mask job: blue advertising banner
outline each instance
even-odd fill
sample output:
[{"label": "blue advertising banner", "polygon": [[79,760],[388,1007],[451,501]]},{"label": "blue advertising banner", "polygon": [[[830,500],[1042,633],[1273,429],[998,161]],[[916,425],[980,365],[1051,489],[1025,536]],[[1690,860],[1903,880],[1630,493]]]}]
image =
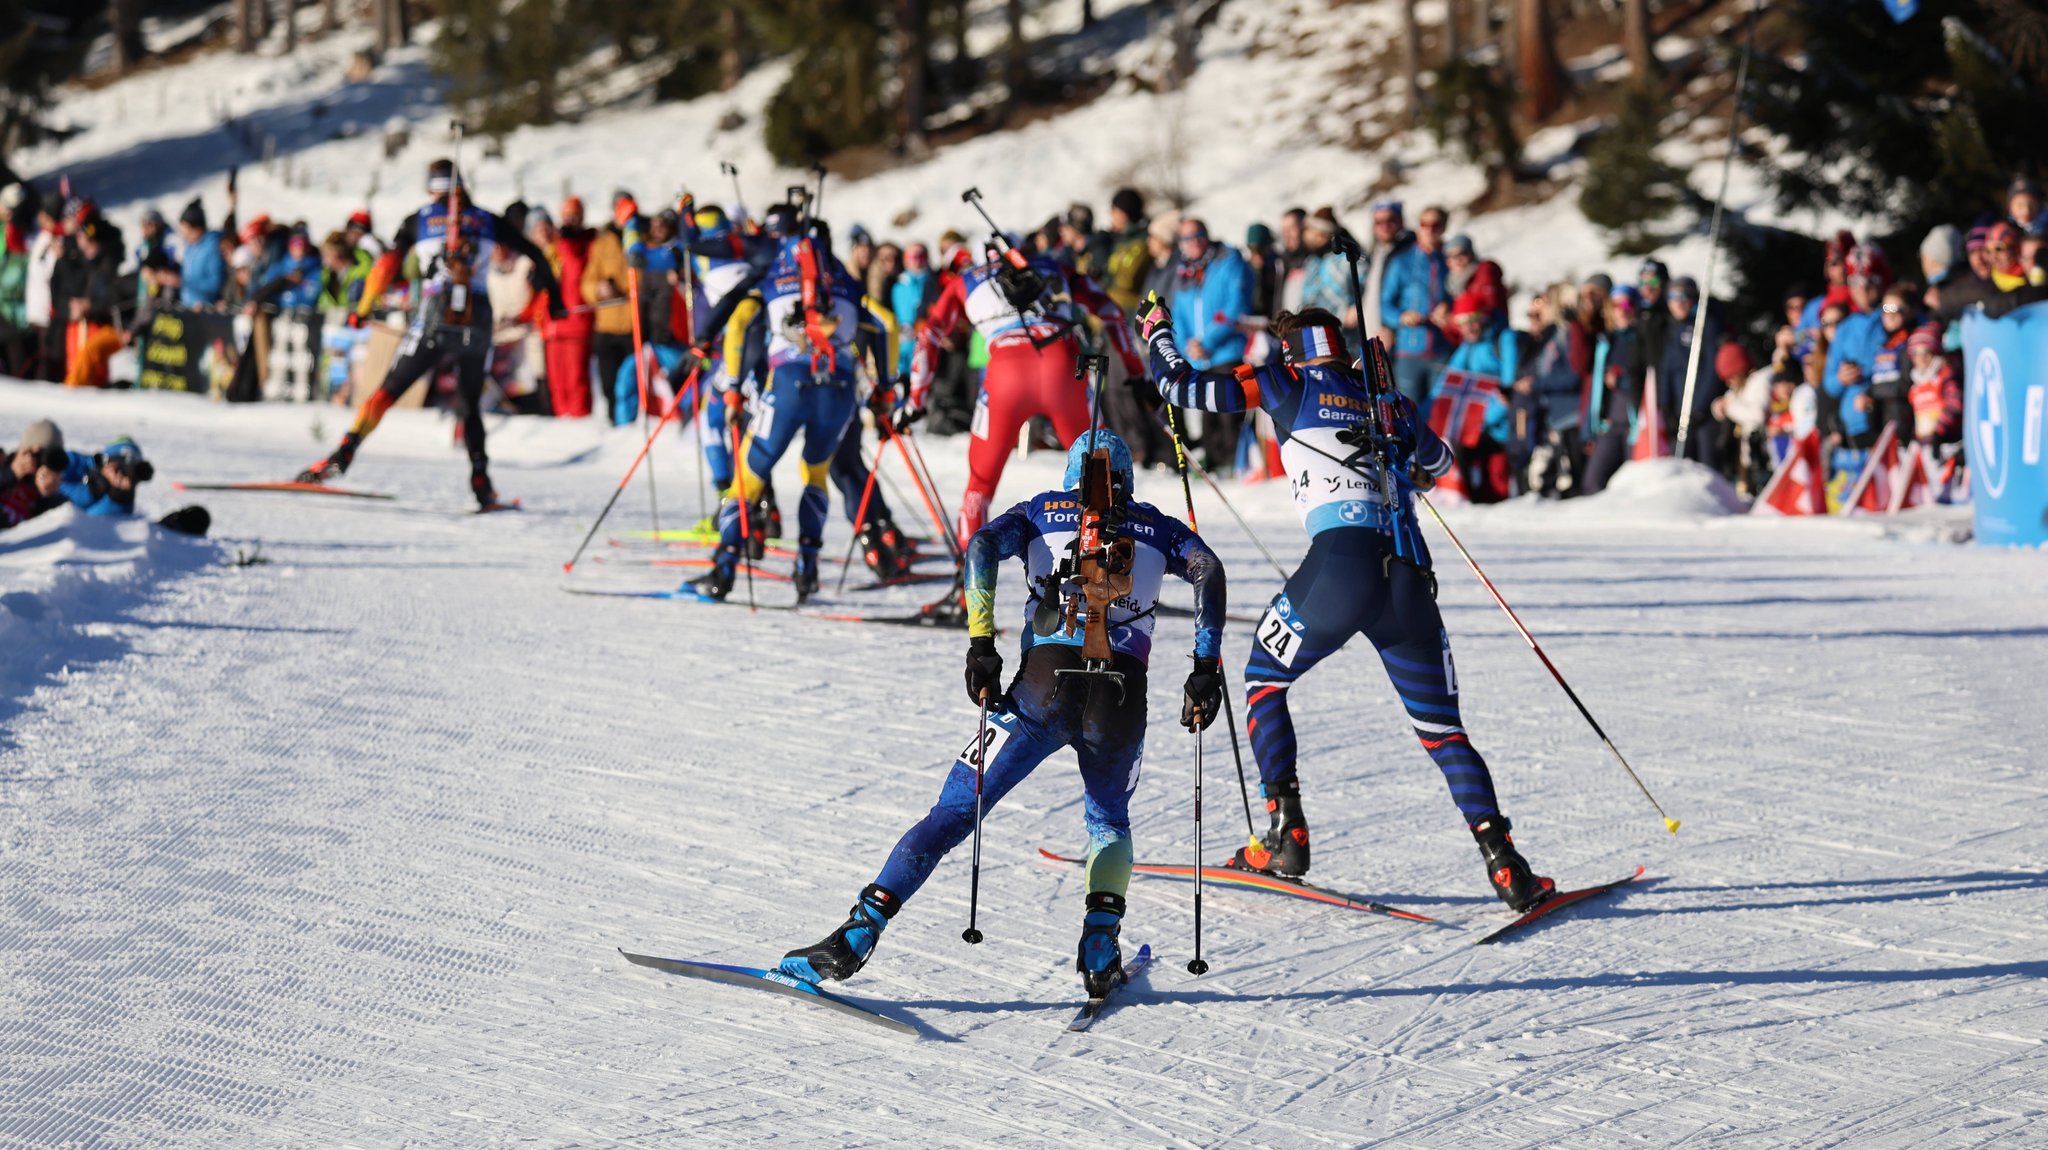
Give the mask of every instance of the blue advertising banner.
[{"label": "blue advertising banner", "polygon": [[1977,542],[1990,545],[2037,546],[2048,544],[2048,462],[2044,462],[2044,401],[2048,401],[2048,302],[2032,304],[1995,321],[1973,311],[1962,318],[1966,374],[1964,428]]}]

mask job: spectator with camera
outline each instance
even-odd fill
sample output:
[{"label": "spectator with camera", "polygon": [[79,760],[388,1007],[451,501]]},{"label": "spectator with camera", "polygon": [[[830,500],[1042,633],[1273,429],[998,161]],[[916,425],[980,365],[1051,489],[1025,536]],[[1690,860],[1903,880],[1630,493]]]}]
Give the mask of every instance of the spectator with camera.
[{"label": "spectator with camera", "polygon": [[16,449],[7,455],[5,468],[0,468],[0,530],[10,528],[64,504],[67,500],[62,488],[75,462],[65,449],[61,430],[51,420],[35,421],[24,429]]}]

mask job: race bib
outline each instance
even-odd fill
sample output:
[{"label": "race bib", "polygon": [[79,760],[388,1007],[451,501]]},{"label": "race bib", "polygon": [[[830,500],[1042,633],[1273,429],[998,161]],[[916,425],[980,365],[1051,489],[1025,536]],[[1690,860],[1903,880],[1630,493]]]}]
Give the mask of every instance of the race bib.
[{"label": "race bib", "polygon": [[1269,606],[1256,627],[1256,640],[1260,648],[1282,667],[1290,667],[1297,656],[1306,627],[1294,618],[1291,603],[1284,593]]},{"label": "race bib", "polygon": [[986,441],[988,437],[989,425],[988,397],[985,390],[978,397],[971,421],[970,433],[972,438]]},{"label": "race bib", "polygon": [[1014,715],[990,711],[986,724],[979,725],[975,735],[958,756],[957,763],[973,771],[992,761],[1014,732],[1016,719]]}]

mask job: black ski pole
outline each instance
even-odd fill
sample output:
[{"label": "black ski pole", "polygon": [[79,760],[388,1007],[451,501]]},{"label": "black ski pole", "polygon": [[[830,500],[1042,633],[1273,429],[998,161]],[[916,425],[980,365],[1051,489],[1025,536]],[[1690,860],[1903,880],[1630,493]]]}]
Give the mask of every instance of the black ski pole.
[{"label": "black ski pole", "polygon": [[816,191],[815,196],[811,203],[813,216],[822,214],[823,193],[825,184],[826,170],[821,161],[813,161],[812,170],[816,178]]},{"label": "black ski pole", "polygon": [[[1230,731],[1250,845],[1255,850],[1263,850],[1263,845],[1257,834],[1248,794],[1248,788],[1228,681],[1226,675],[1223,698],[1226,716]],[[1164,404],[1168,429],[1175,450],[1176,466],[1182,485],[1188,512],[1190,530],[1196,530],[1196,518],[1188,476],[1188,460],[1174,420],[1172,404]]]},{"label": "black ski pole", "polygon": [[1251,847],[1255,851],[1265,849],[1257,833],[1249,797],[1248,786],[1233,705],[1230,696],[1231,688],[1226,675],[1219,666],[1219,672],[1224,678],[1223,702],[1226,720],[1229,726],[1233,752]]},{"label": "black ski pole", "polygon": [[1196,741],[1194,803],[1195,841],[1194,946],[1195,955],[1187,964],[1187,969],[1192,975],[1199,976],[1208,973],[1209,965],[1202,957],[1203,830],[1202,786],[1203,760],[1203,739],[1199,721],[1194,732]]},{"label": "black ski pole", "polygon": [[987,746],[987,721],[988,709],[987,688],[983,687],[980,703],[980,714],[975,751],[975,768],[976,772],[975,793],[976,805],[971,859],[970,896],[970,921],[961,938],[970,945],[982,943],[984,935],[977,928],[979,875],[981,855],[983,804],[983,787]]},{"label": "black ski pole", "polygon": [[[734,192],[734,202],[735,206],[743,205],[743,197],[740,188],[737,167],[729,162],[721,161],[720,166],[721,173],[730,177]],[[734,221],[734,226],[737,227],[737,221]]]}]

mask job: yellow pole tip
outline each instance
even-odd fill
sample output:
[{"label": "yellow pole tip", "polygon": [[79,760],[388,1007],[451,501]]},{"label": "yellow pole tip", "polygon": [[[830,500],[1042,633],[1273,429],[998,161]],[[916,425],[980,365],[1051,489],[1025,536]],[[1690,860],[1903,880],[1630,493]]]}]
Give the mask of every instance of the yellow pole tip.
[{"label": "yellow pole tip", "polygon": [[1673,834],[1677,834],[1681,824],[1678,820],[1672,818],[1666,817],[1664,822],[1668,831]]}]

